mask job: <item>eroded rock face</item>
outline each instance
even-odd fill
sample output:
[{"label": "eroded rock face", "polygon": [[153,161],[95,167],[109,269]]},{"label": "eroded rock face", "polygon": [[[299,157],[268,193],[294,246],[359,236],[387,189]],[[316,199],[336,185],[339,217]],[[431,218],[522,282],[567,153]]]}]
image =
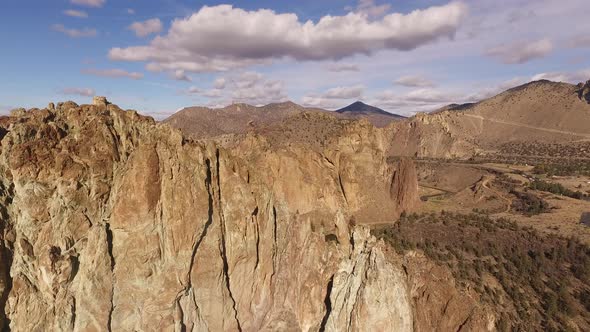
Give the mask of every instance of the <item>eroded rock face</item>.
[{"label": "eroded rock face", "polygon": [[61,102],[56,108],[23,112],[9,120],[0,158],[0,309],[0,324],[16,330],[102,331],[106,330],[179,331],[299,331],[336,330],[365,331],[412,330],[416,316],[409,282],[400,262],[392,261],[362,226],[352,230],[349,221],[366,222],[378,211],[381,217],[394,220],[414,196],[400,196],[397,187],[413,183],[412,166],[406,161],[394,176],[379,145],[362,135],[345,137],[320,153],[299,147],[271,150],[261,137],[248,137],[232,149],[224,149],[212,142],[187,141],[178,131],[112,105],[82,105]]},{"label": "eroded rock face", "polygon": [[479,303],[479,296],[475,291],[461,290],[455,285],[455,281],[448,269],[434,264],[423,256],[411,251],[404,259],[404,269],[407,273],[409,291],[414,307],[415,323],[414,327],[416,331],[495,331],[495,316],[489,308]]},{"label": "eroded rock face", "polygon": [[397,205],[402,212],[410,212],[416,208],[420,201],[416,168],[413,161],[407,157],[405,158],[401,158],[398,164],[398,168],[394,173],[390,189],[391,197],[396,199],[396,207]]},{"label": "eroded rock face", "polygon": [[587,102],[590,103],[590,80],[589,80],[584,84],[585,83],[580,83],[577,85],[578,91],[578,97],[582,100]]},{"label": "eroded rock face", "polygon": [[329,331],[413,331],[413,317],[411,300],[404,273],[399,267],[386,260],[381,248],[375,244],[375,239],[369,236],[368,229],[358,228],[353,235],[355,245],[350,259],[342,261],[339,268],[330,283],[331,287],[327,301],[330,311],[326,318],[324,328]]}]

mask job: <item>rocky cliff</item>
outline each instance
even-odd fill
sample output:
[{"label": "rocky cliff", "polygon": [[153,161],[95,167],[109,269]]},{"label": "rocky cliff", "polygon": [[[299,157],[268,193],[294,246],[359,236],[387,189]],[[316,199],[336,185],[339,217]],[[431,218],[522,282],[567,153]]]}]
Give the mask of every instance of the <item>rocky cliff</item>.
[{"label": "rocky cliff", "polygon": [[590,80],[589,80],[585,82],[587,83],[580,83],[577,85],[578,91],[578,96],[580,100],[590,103]]},{"label": "rocky cliff", "polygon": [[[362,224],[376,221],[391,222],[414,203],[415,172],[411,161],[404,161],[397,170],[386,163],[383,148],[365,135],[339,137],[337,143],[318,152],[299,146],[274,148],[262,137],[250,134],[231,148],[223,148],[212,141],[190,141],[176,130],[101,100],[90,106],[63,102],[54,107],[15,112],[3,125],[0,162],[0,326],[17,331],[277,331],[398,331],[429,330],[430,311],[446,317],[446,297],[457,297],[452,283],[444,284],[442,294],[433,285],[428,289],[442,298],[425,309],[420,306],[428,301],[415,289],[433,282],[411,270],[402,260],[374,239]],[[463,315],[448,317],[444,326],[460,330],[465,324]],[[458,309],[473,312],[477,304],[469,303]]]}]

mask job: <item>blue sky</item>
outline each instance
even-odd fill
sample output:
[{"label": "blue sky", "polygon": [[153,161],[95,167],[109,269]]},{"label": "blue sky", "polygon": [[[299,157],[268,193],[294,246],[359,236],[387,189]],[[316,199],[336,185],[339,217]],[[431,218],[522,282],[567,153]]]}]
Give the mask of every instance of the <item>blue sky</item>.
[{"label": "blue sky", "polygon": [[590,37],[581,33],[590,29],[585,0],[477,0],[457,2],[427,0],[407,1],[363,0],[350,1],[328,0],[271,1],[93,0],[3,0],[0,4],[0,39],[3,45],[0,58],[0,113],[16,107],[41,107],[52,101],[72,100],[87,104],[93,95],[104,95],[123,108],[132,108],[160,119],[184,106],[201,105],[217,107],[236,102],[259,104],[289,100],[305,105],[335,109],[361,99],[392,112],[409,115],[419,111],[428,111],[452,102],[473,101],[490,96],[512,86],[541,78],[575,83],[590,78]]}]

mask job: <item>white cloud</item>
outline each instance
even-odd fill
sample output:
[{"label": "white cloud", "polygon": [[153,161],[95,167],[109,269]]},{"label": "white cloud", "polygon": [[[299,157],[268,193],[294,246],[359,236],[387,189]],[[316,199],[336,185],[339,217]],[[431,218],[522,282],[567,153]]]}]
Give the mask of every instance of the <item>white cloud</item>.
[{"label": "white cloud", "polygon": [[531,78],[532,81],[544,79],[557,82],[577,83],[581,82],[585,82],[590,79],[590,68],[574,72],[554,72],[540,73],[536,75]]},{"label": "white cloud", "polygon": [[329,89],[322,95],[322,97],[332,99],[349,99],[360,98],[364,91],[364,87],[360,85],[345,87],[337,87]]},{"label": "white cloud", "polygon": [[215,79],[213,85],[213,89],[204,89],[194,86],[186,90],[185,93],[191,95],[197,95],[216,100],[208,104],[217,106],[226,105],[233,103],[245,103],[253,105],[264,105],[275,102],[282,102],[288,100],[283,81],[267,79],[263,74],[255,72],[242,72]]},{"label": "white cloud", "polygon": [[309,107],[314,107],[326,109],[334,109],[341,108],[346,103],[341,100],[324,98],[317,96],[307,95],[309,96],[304,96],[301,100],[302,105]]},{"label": "white cloud", "polygon": [[391,10],[391,5],[389,4],[376,5],[374,0],[359,0],[357,7],[356,12],[368,15],[370,17],[381,17]]},{"label": "white cloud", "polygon": [[55,31],[60,32],[70,37],[75,38],[90,37],[94,37],[98,35],[98,33],[96,29],[85,28],[80,30],[78,29],[69,29],[64,26],[65,25],[59,24],[54,24],[51,28]]},{"label": "white cloud", "polygon": [[407,76],[403,76],[397,79],[394,83],[402,86],[411,87],[433,87],[436,85],[432,81],[424,77],[415,75],[409,75]]},{"label": "white cloud", "polygon": [[67,10],[63,11],[64,15],[71,16],[71,17],[86,18],[88,17],[88,15],[85,11],[77,10],[69,9],[71,10]]},{"label": "white cloud", "polygon": [[432,89],[421,89],[410,92],[406,97],[407,100],[411,102],[427,104],[439,104],[444,103],[444,104],[452,102],[459,100],[460,96],[456,94]]},{"label": "white cloud", "polygon": [[487,50],[486,55],[496,58],[502,62],[508,64],[520,64],[525,63],[534,59],[541,58],[546,56],[553,51],[553,43],[548,39],[542,39],[534,41],[521,41],[497,46]]},{"label": "white cloud", "polygon": [[392,90],[387,90],[376,94],[369,102],[371,104],[397,114],[409,116],[419,112],[430,112],[449,104],[470,102],[475,101],[463,93],[456,91],[432,89],[433,88],[425,89],[424,88],[402,93]]},{"label": "white cloud", "polygon": [[83,69],[81,73],[85,74],[104,77],[123,78],[129,78],[137,80],[143,78],[144,75],[142,73],[134,72],[130,72],[120,69]]},{"label": "white cloud", "polygon": [[497,84],[488,85],[473,92],[465,94],[462,98],[459,98],[454,102],[459,103],[474,102],[478,102],[485,99],[490,98],[503,92],[507,90],[526,83],[530,82],[530,80],[526,78],[520,77],[516,77],[511,79],[501,82]]},{"label": "white cloud", "polygon": [[202,90],[201,95],[208,98],[219,98],[223,97],[223,91],[218,89],[208,89],[210,90],[203,91]]},{"label": "white cloud", "polygon": [[246,89],[250,88],[254,86],[263,79],[263,75],[259,73],[255,72],[245,72],[232,79],[232,83],[237,87],[240,89]]},{"label": "white cloud", "polygon": [[106,0],[70,0],[70,3],[77,5],[91,7],[102,7],[106,2]]},{"label": "white cloud", "polygon": [[246,72],[236,76],[227,78],[227,85],[225,90],[230,92],[230,97],[233,102],[237,102],[246,103],[254,105],[263,105],[275,102],[282,102],[288,100],[287,94],[285,91],[284,82],[277,80],[266,79],[263,75],[253,72]]},{"label": "white cloud", "polygon": [[127,8],[126,11],[128,14],[133,15],[136,13],[134,9],[130,8]]},{"label": "white cloud", "polygon": [[203,91],[201,89],[195,86],[188,87],[190,88],[185,91],[189,94],[199,94]]},{"label": "white cloud", "polygon": [[193,82],[192,81],[192,79],[187,75],[186,74],[184,70],[177,70],[172,73],[171,72],[171,77],[176,80],[181,81]]},{"label": "white cloud", "polygon": [[224,89],[226,85],[226,81],[225,78],[217,78],[214,82],[214,88],[217,89]]},{"label": "white cloud", "polygon": [[141,37],[145,37],[151,34],[161,32],[163,28],[162,22],[158,18],[154,18],[141,22],[134,22],[127,28],[135,32],[136,36]]},{"label": "white cloud", "polygon": [[94,89],[88,88],[75,88],[69,87],[71,88],[65,88],[60,91],[62,94],[67,95],[77,95],[89,97],[94,96],[96,93]]},{"label": "white cloud", "polygon": [[352,72],[356,72],[360,71],[360,67],[358,65],[350,63],[334,63],[327,66],[327,69],[332,72],[345,72],[349,71]]},{"label": "white cloud", "polygon": [[442,6],[432,7],[422,10],[416,10],[408,14],[390,14],[371,22],[366,15],[359,13],[350,13],[344,16],[324,16],[317,22],[308,21],[303,22],[294,14],[279,14],[267,9],[248,11],[227,5],[222,5],[210,7],[206,6],[187,18],[174,20],[167,34],[153,39],[148,45],[110,49],[109,56],[112,60],[149,62],[147,68],[154,71],[181,69],[194,72],[219,71],[261,63],[285,57],[298,60],[336,60],[356,54],[370,54],[383,50],[410,50],[429,43],[444,37],[452,38],[467,12],[466,6],[458,1]]},{"label": "white cloud", "polygon": [[344,86],[331,88],[321,93],[312,93],[307,95],[302,98],[302,103],[306,106],[317,107],[331,109],[341,107],[344,100],[356,99],[357,100],[362,98],[365,88],[361,85],[357,85],[353,86]]}]

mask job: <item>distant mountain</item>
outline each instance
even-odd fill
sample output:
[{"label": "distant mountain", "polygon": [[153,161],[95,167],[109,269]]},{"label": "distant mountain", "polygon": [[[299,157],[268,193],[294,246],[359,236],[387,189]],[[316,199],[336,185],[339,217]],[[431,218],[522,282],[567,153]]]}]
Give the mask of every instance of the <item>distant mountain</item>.
[{"label": "distant mountain", "polygon": [[393,121],[404,119],[404,117],[390,113],[375,107],[358,102],[334,112],[322,109],[305,107],[289,101],[280,103],[273,103],[263,106],[254,106],[240,103],[227,106],[222,108],[192,107],[184,108],[163,121],[175,127],[196,138],[212,137],[227,134],[242,134],[252,130],[267,130],[271,127],[275,127],[301,113],[319,113],[327,115],[335,121],[338,119],[351,120],[366,119],[376,127],[384,127]]},{"label": "distant mountain", "polygon": [[360,101],[357,101],[350,105],[335,111],[338,114],[340,114],[347,118],[365,118],[377,127],[384,127],[393,121],[405,119],[405,117],[397,114],[390,113],[374,106],[368,105]]},{"label": "distant mountain", "polygon": [[188,107],[181,110],[163,121],[171,125],[196,138],[211,137],[227,134],[241,134],[253,129],[271,126],[279,123],[291,116],[304,112],[328,112],[314,108],[307,108],[296,104],[292,102],[285,102],[281,103],[274,103],[259,107],[240,103],[214,109],[205,107]]}]

